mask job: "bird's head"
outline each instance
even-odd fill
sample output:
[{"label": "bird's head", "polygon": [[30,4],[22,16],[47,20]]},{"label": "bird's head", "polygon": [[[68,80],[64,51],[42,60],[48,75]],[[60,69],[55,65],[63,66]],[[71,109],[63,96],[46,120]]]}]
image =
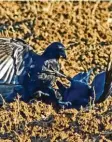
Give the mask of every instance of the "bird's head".
[{"label": "bird's head", "polygon": [[66,56],[65,49],[64,45],[59,42],[54,42],[52,43],[48,46],[43,54],[45,56],[48,58],[53,59],[60,59],[58,58],[62,57],[66,59]]}]

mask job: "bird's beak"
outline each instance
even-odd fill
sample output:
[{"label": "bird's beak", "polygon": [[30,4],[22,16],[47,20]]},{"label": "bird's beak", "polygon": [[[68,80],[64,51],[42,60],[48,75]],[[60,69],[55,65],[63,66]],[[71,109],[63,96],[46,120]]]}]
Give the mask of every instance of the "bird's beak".
[{"label": "bird's beak", "polygon": [[65,59],[67,59],[67,57],[64,49],[60,54],[61,57]]},{"label": "bird's beak", "polygon": [[62,54],[64,55],[61,55],[64,59],[68,59],[67,58],[66,54]]}]

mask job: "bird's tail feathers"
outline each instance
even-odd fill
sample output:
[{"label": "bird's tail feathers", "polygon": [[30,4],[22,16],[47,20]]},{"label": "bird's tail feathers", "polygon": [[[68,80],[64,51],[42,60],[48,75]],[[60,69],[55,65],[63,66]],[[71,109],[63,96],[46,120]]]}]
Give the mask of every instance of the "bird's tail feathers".
[{"label": "bird's tail feathers", "polygon": [[108,60],[108,62],[106,70],[106,75],[104,88],[104,92],[103,93],[96,103],[99,103],[104,101],[108,96],[112,95],[112,64],[111,55],[110,53]]}]

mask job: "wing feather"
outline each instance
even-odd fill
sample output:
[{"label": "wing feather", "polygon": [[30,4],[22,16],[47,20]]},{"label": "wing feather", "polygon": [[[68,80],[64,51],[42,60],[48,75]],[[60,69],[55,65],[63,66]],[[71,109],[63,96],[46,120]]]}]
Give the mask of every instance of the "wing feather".
[{"label": "wing feather", "polygon": [[17,83],[17,79],[18,75],[20,78],[25,71],[27,67],[28,69],[28,65],[26,68],[26,62],[30,61],[29,49],[30,51],[31,49],[32,48],[23,41],[24,40],[18,39],[4,38],[0,38],[0,84],[2,83],[6,83],[11,84],[9,83],[15,84]]},{"label": "wing feather", "polygon": [[13,64],[11,64],[8,70],[7,71],[7,72],[4,78],[4,82],[6,82],[7,80],[7,82],[12,79],[12,76],[10,75],[12,70],[13,70]]},{"label": "wing feather", "polygon": [[109,97],[107,96],[112,96],[112,66],[111,55],[110,53],[108,60],[108,62],[106,72],[105,84],[104,88],[104,92],[103,93],[97,102],[98,103],[102,102],[107,98]]}]

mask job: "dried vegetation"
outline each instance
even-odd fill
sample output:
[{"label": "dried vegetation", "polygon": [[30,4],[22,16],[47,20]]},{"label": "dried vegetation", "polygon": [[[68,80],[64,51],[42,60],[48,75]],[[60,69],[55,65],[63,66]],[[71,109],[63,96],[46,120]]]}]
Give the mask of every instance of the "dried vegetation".
[{"label": "dried vegetation", "polygon": [[[0,2],[0,37],[17,37],[22,38],[29,44],[38,52],[43,51],[48,45],[50,43],[54,41],[60,41],[66,46],[68,58],[66,61],[60,60],[61,67],[66,75],[73,76],[80,71],[86,70],[92,68],[93,68],[95,73],[104,69],[107,63],[108,56],[110,53],[112,46],[112,6],[111,2],[99,2],[101,1],[93,2],[84,2],[78,1],[80,2]],[[68,110],[58,110],[50,105],[35,100],[33,103],[25,104],[24,102],[20,102],[19,99],[15,102],[10,104],[4,104],[0,109],[0,141],[3,142],[28,142],[32,141],[37,142],[50,142],[48,141],[55,142],[97,142],[104,142],[102,141],[108,142],[112,141],[112,96],[104,102],[98,105],[96,105],[88,110],[82,109],[78,111],[74,109]]]}]

